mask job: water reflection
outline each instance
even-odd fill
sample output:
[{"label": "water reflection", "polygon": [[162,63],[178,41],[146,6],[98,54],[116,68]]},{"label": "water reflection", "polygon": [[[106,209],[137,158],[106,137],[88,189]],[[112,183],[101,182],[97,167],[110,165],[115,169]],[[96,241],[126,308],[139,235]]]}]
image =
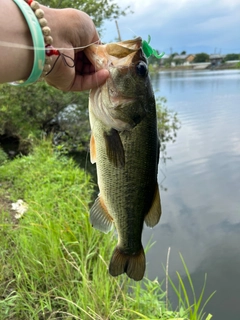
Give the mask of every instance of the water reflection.
[{"label": "water reflection", "polygon": [[[207,309],[210,313],[214,309],[214,319],[240,319],[240,308],[239,304],[240,300],[240,289],[239,287],[240,271],[239,267],[240,263],[239,234],[240,226],[239,224],[232,224],[226,231],[226,226],[230,224],[226,222],[219,228],[223,228],[225,237],[220,237],[217,241],[207,248],[202,261],[192,276],[197,286],[200,286],[199,277],[203,274],[204,270],[208,269],[208,275],[206,295],[210,295],[210,290],[215,286],[217,291],[215,296],[211,301]],[[233,283],[237,283],[234,286]]]},{"label": "water reflection", "polygon": [[232,90],[235,92],[235,88],[240,86],[240,70],[233,70],[211,71],[212,70],[201,71],[187,70],[185,71],[181,70],[176,71],[167,71],[152,75],[152,78],[155,88],[170,94],[175,92],[175,90],[181,90],[186,93],[191,91],[191,93],[196,92],[203,94],[214,91],[217,91],[222,88],[228,88],[228,91],[232,85]]},{"label": "water reflection", "polygon": [[[150,232],[147,228],[143,231],[145,244],[154,232],[153,240],[157,244],[147,253],[148,268],[148,275],[154,279],[157,275],[160,279],[164,276],[162,264],[165,264],[168,246],[172,248],[170,262],[170,270],[172,274],[177,270],[184,275],[183,268],[177,252],[181,251],[196,284],[200,288],[203,282],[205,271],[208,275],[207,288],[206,294],[218,290],[215,296],[210,302],[207,310],[215,315],[213,319],[222,320],[228,319],[235,320],[240,319],[240,295],[239,282],[240,249],[239,242],[240,220],[240,127],[239,123],[240,115],[239,103],[240,99],[240,71],[221,71],[187,72],[161,73],[158,79],[153,81],[154,85],[160,90],[159,94],[167,98],[169,108],[177,112],[181,122],[181,127],[175,144],[167,146],[167,151],[172,160],[167,162],[166,166],[161,168],[166,176],[164,184],[168,191],[162,193],[163,216],[159,225]],[[163,174],[159,171],[159,181]]]}]

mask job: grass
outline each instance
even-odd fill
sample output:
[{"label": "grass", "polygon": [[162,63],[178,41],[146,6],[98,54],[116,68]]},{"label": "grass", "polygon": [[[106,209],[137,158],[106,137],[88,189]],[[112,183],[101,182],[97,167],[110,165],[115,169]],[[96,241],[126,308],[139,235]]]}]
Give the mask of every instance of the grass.
[{"label": "grass", "polygon": [[0,145],[0,165],[2,165],[7,159],[7,155],[2,149]]},{"label": "grass", "polygon": [[[207,304],[216,292],[213,292],[203,303],[203,297],[205,290],[207,277],[207,273],[205,276],[202,289],[198,298],[194,288],[193,282],[183,257],[180,252],[180,258],[183,265],[188,282],[187,284],[184,283],[183,279],[179,273],[180,272],[176,272],[178,280],[178,288],[174,283],[166,271],[168,280],[170,282],[171,286],[176,294],[177,295],[179,304],[178,309],[183,310],[188,313],[191,320],[201,320],[205,319],[207,320],[211,319],[211,315],[206,316],[204,310]],[[187,285],[190,286],[190,290],[193,297],[190,297],[188,289],[187,290]],[[190,303],[190,298],[194,301]]]},{"label": "grass", "polygon": [[[0,202],[5,203],[0,216],[0,310],[1,320],[7,320],[88,319],[182,319],[199,320],[203,319],[203,311],[199,309],[201,300],[194,300],[194,306],[189,306],[189,300],[179,274],[179,283],[184,295],[180,297],[180,292],[171,280],[170,281],[179,298],[179,307],[177,311],[170,310],[167,302],[166,291],[162,289],[163,285],[156,280],[152,282],[146,278],[140,284],[127,279],[124,275],[117,278],[110,277],[107,270],[109,259],[117,240],[113,233],[106,235],[99,232],[92,228],[89,222],[88,209],[91,202],[94,186],[87,174],[76,166],[73,161],[54,152],[48,142],[44,141],[35,147],[33,153],[26,157],[21,157],[9,162],[4,162],[0,169]],[[28,205],[28,210],[18,222],[9,208],[9,203],[23,198]],[[185,270],[189,280],[190,276],[186,268]]]}]

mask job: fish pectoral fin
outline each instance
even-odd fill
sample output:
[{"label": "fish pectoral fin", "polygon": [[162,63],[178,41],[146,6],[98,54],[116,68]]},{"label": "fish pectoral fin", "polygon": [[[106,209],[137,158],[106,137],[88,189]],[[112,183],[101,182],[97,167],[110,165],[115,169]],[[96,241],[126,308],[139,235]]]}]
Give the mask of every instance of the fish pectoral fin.
[{"label": "fish pectoral fin", "polygon": [[90,145],[90,160],[93,165],[96,161],[96,151],[95,140],[93,134],[91,134]]},{"label": "fish pectoral fin", "polygon": [[125,154],[122,142],[118,131],[112,128],[109,132],[104,132],[104,136],[106,148],[107,155],[110,162],[116,167],[124,167],[125,165]]},{"label": "fish pectoral fin", "polygon": [[143,248],[142,248],[135,254],[127,254],[118,248],[120,247],[116,247],[113,253],[109,266],[109,273],[113,276],[117,276],[125,272],[128,276],[136,281],[138,281],[142,280],[143,276],[144,276],[146,263],[145,258],[145,254]]},{"label": "fish pectoral fin", "polygon": [[90,210],[90,220],[93,227],[105,233],[107,233],[112,229],[113,223],[113,219],[110,214],[109,214],[105,205],[101,198],[100,199],[100,195],[95,201],[91,209]]},{"label": "fish pectoral fin", "polygon": [[153,200],[152,205],[148,213],[145,217],[145,222],[148,227],[153,227],[159,222],[161,215],[161,207],[160,194],[158,184],[156,184],[156,187]]}]

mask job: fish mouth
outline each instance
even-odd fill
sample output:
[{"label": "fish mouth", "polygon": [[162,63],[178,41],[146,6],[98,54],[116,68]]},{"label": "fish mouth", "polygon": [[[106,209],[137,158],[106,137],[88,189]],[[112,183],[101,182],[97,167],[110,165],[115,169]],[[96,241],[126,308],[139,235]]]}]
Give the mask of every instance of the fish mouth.
[{"label": "fish mouth", "polygon": [[[111,43],[103,45],[93,44],[86,48],[84,51],[87,57],[94,66],[97,71],[104,68],[107,69],[110,67],[130,66],[128,65],[136,59],[145,60],[144,55],[140,53],[142,45],[142,40],[139,36],[138,38],[131,40],[124,41],[115,43]],[[141,58],[138,58],[140,54]]]}]

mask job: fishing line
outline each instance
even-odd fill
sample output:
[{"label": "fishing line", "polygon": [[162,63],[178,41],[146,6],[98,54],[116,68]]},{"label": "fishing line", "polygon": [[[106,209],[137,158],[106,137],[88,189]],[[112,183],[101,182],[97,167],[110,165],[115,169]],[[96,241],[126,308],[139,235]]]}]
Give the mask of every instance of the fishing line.
[{"label": "fishing line", "polygon": [[[75,68],[75,62],[73,58],[59,51],[65,51],[85,49],[94,44],[101,44],[100,40],[96,40],[96,41],[89,44],[85,46],[77,47],[62,48],[58,47],[56,48],[54,47],[52,51],[56,51],[53,54],[58,56],[53,65],[51,69],[46,75],[46,76],[50,74],[51,73],[60,57],[62,58],[64,64],[67,66],[71,68]],[[164,52],[163,51],[160,55],[155,49],[153,49],[150,45],[151,38],[149,34],[148,39],[148,41],[143,40],[142,43],[142,47],[143,51],[147,58],[148,58],[152,55],[154,55],[157,59],[161,59],[164,54]],[[3,41],[0,41],[0,46],[3,47],[14,48],[32,50],[42,50],[46,51],[48,49],[46,48],[42,48],[25,45],[22,44]],[[105,66],[108,70],[109,65]],[[67,60],[68,59],[71,61],[70,64]]]},{"label": "fishing line", "polygon": [[128,27],[127,30],[131,31],[134,36],[137,37],[138,36],[132,29]]},{"label": "fishing line", "polygon": [[[96,40],[96,41],[89,44],[85,46],[77,47],[61,48],[63,47],[54,47],[54,50],[58,52],[58,56],[56,60],[55,60],[51,69],[46,75],[46,76],[50,74],[51,73],[60,57],[62,58],[63,63],[67,66],[71,68],[74,68],[75,66],[75,62],[73,58],[59,51],[63,51],[78,50],[87,48],[90,46],[94,44],[99,44],[100,42],[100,40]],[[48,49],[46,48],[42,48],[25,45],[17,43],[8,42],[4,41],[0,41],[0,46],[2,47],[15,48],[29,50],[42,50],[46,51]],[[69,64],[68,60],[68,58],[71,62]]]},{"label": "fishing line", "polygon": [[[98,78],[96,78],[97,82],[97,87],[99,87],[98,82]],[[96,69],[96,66],[93,67]],[[97,46],[97,50],[98,52],[98,48]]]},{"label": "fishing line", "polygon": [[[71,68],[74,68],[75,66],[75,64],[74,59],[67,55],[60,52],[59,53],[59,54],[57,58],[54,62],[51,69],[47,74],[46,72],[46,76],[47,76],[51,73],[60,57],[61,57],[66,67],[67,66]],[[71,60],[72,64],[71,64],[67,62],[67,58]]]},{"label": "fishing line", "polygon": [[[17,48],[21,49],[36,50],[34,49],[40,50],[44,50],[45,52],[45,49],[36,47],[34,48],[33,46],[29,46],[17,43],[8,42],[4,41],[0,41],[0,46],[2,47]],[[54,47],[54,49],[59,50],[77,50],[84,49],[92,45],[93,44],[99,44],[99,40],[96,41],[91,43],[85,46],[77,47],[62,48],[58,47]]]}]

